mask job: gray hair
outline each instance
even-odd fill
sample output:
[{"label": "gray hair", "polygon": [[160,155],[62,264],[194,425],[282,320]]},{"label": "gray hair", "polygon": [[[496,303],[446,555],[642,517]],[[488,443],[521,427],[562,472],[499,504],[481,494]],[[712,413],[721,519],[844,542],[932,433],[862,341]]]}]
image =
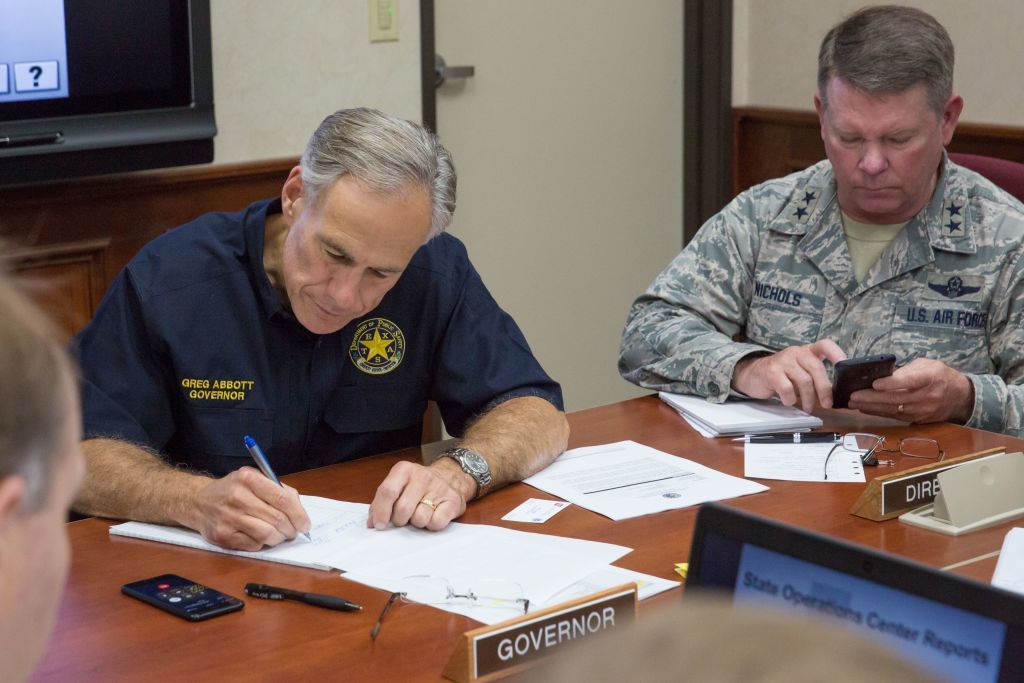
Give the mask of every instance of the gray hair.
[{"label": "gray hair", "polygon": [[56,467],[61,466],[61,441],[65,433],[63,427],[71,416],[71,406],[62,393],[69,388],[76,389],[72,362],[58,340],[54,327],[46,317],[0,273],[0,399],[0,479],[15,475],[25,479],[28,488],[19,510],[28,513],[37,511],[46,503]]},{"label": "gray hair", "polygon": [[877,96],[902,93],[920,83],[926,85],[929,107],[941,116],[952,91],[954,60],[954,46],[945,28],[930,15],[916,8],[890,5],[861,9],[834,26],[826,35],[820,47],[817,83],[822,107],[827,108],[827,85],[834,76],[865,93]]},{"label": "gray hair", "polygon": [[432,217],[428,240],[444,231],[450,223],[455,208],[457,175],[449,153],[435,135],[417,124],[392,117],[374,109],[357,108],[337,111],[325,118],[311,137],[301,158],[302,181],[306,195],[314,204],[321,193],[344,175],[351,174],[373,191],[383,194],[399,192],[411,185],[428,189],[431,197]]}]

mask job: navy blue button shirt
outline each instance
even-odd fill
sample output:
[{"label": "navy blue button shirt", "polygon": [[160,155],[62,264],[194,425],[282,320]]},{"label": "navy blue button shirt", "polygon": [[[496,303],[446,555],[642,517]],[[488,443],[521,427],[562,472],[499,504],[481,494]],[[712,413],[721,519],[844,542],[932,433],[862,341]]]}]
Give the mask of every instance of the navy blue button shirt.
[{"label": "navy blue button shirt", "polygon": [[458,239],[442,233],[418,250],[402,276],[376,309],[334,334],[316,335],[303,328],[283,304],[263,268],[264,227],[268,213],[280,212],[280,200],[265,200],[237,213],[210,213],[149,243],[116,278],[88,327],[79,334],[74,344],[82,370],[85,438],[104,436],[128,440],[158,450],[172,461],[220,476],[251,462],[242,437],[250,434],[262,447],[279,475],[419,444],[426,401],[436,400],[449,433],[460,435],[470,420],[510,397],[539,396],[562,408],[561,388],[542,370],[517,325],[492,299]]}]

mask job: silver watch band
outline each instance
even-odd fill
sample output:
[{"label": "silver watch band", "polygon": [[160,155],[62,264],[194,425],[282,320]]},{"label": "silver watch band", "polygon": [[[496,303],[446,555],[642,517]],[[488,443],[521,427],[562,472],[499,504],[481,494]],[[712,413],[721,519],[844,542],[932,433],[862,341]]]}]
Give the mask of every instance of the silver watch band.
[{"label": "silver watch band", "polygon": [[456,461],[464,472],[473,478],[478,486],[476,498],[483,496],[493,487],[493,478],[488,463],[478,452],[462,447],[454,447],[443,451],[440,457],[447,457]]}]

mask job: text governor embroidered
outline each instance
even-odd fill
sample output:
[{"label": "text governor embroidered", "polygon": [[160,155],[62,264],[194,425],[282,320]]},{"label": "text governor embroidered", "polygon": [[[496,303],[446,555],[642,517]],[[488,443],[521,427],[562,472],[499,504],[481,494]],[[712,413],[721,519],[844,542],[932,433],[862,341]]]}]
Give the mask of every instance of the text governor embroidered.
[{"label": "text governor embroidered", "polygon": [[251,393],[255,385],[255,380],[208,378],[185,377],[181,379],[180,384],[189,399],[204,401],[231,401],[240,402],[245,400],[247,393]]}]

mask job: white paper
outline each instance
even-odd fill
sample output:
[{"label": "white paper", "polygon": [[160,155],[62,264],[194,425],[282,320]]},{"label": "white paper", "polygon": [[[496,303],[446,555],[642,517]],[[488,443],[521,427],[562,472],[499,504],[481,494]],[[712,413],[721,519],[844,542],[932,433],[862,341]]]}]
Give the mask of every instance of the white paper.
[{"label": "white paper", "polygon": [[705,425],[698,420],[689,416],[684,412],[677,410],[677,414],[702,436],[706,438],[712,438],[718,436],[716,432]]},{"label": "white paper", "polygon": [[[836,443],[790,443],[772,444],[746,443],[744,453],[745,477],[753,478],[798,481],[825,481],[825,462],[829,452],[835,447]],[[836,447],[828,461],[828,482],[866,482],[860,453],[840,447]]]},{"label": "white paper", "polygon": [[550,607],[559,603],[579,598],[626,583],[633,582],[638,585],[638,598],[642,600],[681,585],[681,582],[669,580],[647,574],[610,565],[597,571],[554,595],[549,602],[543,605],[538,605],[537,609]]},{"label": "white paper", "polygon": [[992,585],[1011,591],[1024,594],[1024,528],[1013,528],[1008,533],[1004,540],[992,581]]},{"label": "white paper", "polygon": [[273,547],[254,552],[230,550],[209,543],[199,533],[183,528],[135,522],[128,522],[110,527],[109,533],[184,546],[214,552],[326,570],[332,568],[325,557],[331,554],[331,545],[359,536],[361,531],[365,529],[369,505],[353,503],[312,496],[300,496],[302,503],[312,522],[311,535],[312,543],[301,536]]},{"label": "white paper", "polygon": [[352,572],[361,582],[390,590],[394,579],[416,575],[430,575],[471,584],[480,579],[500,579],[520,584],[529,599],[543,602],[565,587],[602,568],[631,551],[625,546],[520,531],[493,526],[455,523],[438,532],[409,527],[391,528],[380,531],[366,527],[368,505],[301,495],[302,503],[313,521],[312,542],[299,538],[259,552],[231,551],[209,544],[197,533],[177,528],[133,522],[112,527],[109,533],[128,535],[229,554],[323,569],[334,568]]},{"label": "white paper", "polygon": [[503,521],[508,521],[532,523],[543,523],[562,510],[571,505],[564,501],[553,501],[544,499],[530,498],[502,517]]},{"label": "white paper", "polygon": [[528,484],[615,520],[619,520],[697,504],[709,501],[726,499],[767,490],[766,486],[727,475],[696,463],[631,441],[624,441],[605,445],[573,449],[565,452],[545,469],[524,481]]},{"label": "white paper", "polygon": [[711,433],[716,436],[736,435],[782,431],[798,431],[821,426],[821,420],[795,407],[786,406],[775,400],[729,400],[723,403],[712,403],[701,397],[659,391],[659,398],[685,417],[693,418],[686,420],[691,424],[698,422],[701,426],[698,431]]},{"label": "white paper", "polygon": [[[559,591],[550,595],[546,600],[530,600],[528,613],[530,613],[630,582],[638,583],[638,598],[642,600],[680,585],[679,582],[609,565],[597,569]],[[473,602],[430,604],[431,607],[466,616],[489,625],[522,615],[522,610],[512,603],[501,605],[490,604],[485,601]],[[345,573],[344,578],[391,592],[401,592],[408,589],[412,582],[405,582],[400,578],[372,577],[357,573]],[[456,592],[474,590],[474,585],[471,579],[450,581]],[[414,590],[408,593],[406,601],[417,602]],[[401,618],[394,614],[388,618]],[[485,581],[476,585],[486,585]]]},{"label": "white paper", "polygon": [[409,544],[401,529],[371,532],[387,541],[387,552],[374,552],[371,558],[351,558],[344,562],[331,562],[348,572],[347,578],[390,591],[402,590],[400,580],[406,577],[427,575],[447,578],[453,585],[460,582],[470,585],[477,579],[504,580],[519,584],[530,601],[543,602],[562,589],[627,554],[632,549],[617,545],[520,531],[485,525],[470,525],[454,523],[441,532],[420,531],[415,543]]}]

